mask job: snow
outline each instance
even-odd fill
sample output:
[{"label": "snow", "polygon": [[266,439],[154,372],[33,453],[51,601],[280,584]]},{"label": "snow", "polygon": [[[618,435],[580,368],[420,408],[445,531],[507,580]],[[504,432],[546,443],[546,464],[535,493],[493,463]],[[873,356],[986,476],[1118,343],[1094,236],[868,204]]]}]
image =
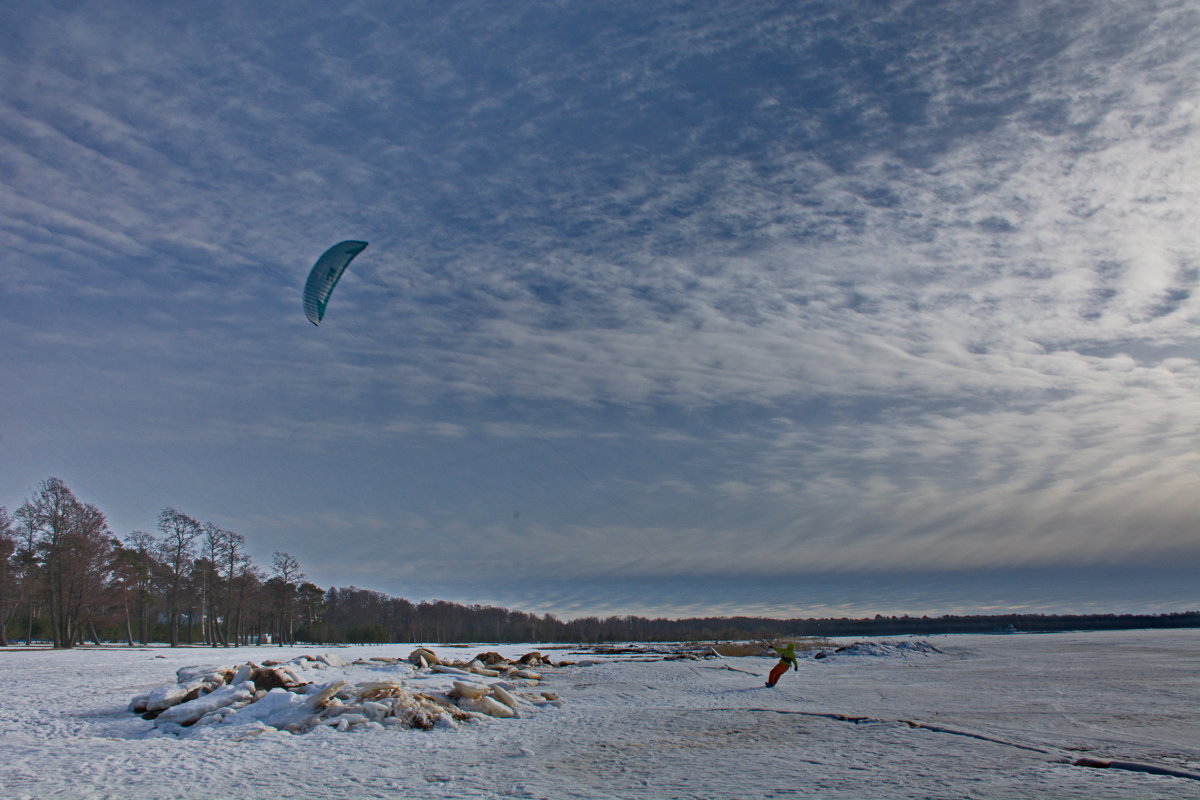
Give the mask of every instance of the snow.
[{"label": "snow", "polygon": [[[360,662],[373,657],[406,658],[413,645],[338,648],[96,648],[62,652],[0,649],[0,785],[8,798],[672,798],[863,798],[1200,798],[1200,629],[991,636],[972,635],[880,640],[820,659],[805,658],[771,690],[762,681],[775,660],[763,657],[662,660],[647,654],[608,654],[538,645],[455,647],[428,645],[442,659],[462,661],[489,650],[512,658],[534,649],[579,665],[537,670],[562,703],[533,708],[505,683],[485,676],[437,672],[407,663]],[[301,715],[319,687],[337,683],[401,683],[415,691],[451,691],[454,683],[500,684],[517,705],[518,716],[414,730],[364,703],[354,726],[334,720],[298,736],[265,724]],[[281,660],[314,688],[303,694],[276,689],[216,722],[187,728],[144,719],[128,710],[132,698],[240,666]],[[232,684],[188,702],[222,703],[240,690]]]}]

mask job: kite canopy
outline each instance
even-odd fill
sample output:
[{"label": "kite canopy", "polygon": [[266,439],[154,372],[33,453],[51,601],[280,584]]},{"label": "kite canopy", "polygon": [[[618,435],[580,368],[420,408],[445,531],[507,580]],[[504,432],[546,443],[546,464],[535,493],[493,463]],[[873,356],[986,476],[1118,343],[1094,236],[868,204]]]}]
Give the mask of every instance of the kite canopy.
[{"label": "kite canopy", "polygon": [[348,240],[339,243],[328,249],[316,262],[309,275],[304,289],[303,298],[304,311],[309,321],[318,326],[323,317],[330,296],[339,279],[352,259],[369,245],[364,241]]}]

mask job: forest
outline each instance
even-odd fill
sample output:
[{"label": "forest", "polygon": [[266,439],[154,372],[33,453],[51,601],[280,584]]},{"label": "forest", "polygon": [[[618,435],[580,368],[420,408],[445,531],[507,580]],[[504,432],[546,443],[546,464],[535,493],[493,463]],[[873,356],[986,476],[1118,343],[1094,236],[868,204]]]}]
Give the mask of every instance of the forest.
[{"label": "forest", "polygon": [[19,643],[67,648],[86,643],[155,644],[224,646],[308,643],[586,642],[775,640],[792,637],[958,633],[995,633],[1200,626],[1200,610],[1158,615],[1015,615],[781,619],[746,617],[671,619],[633,616],[589,617],[567,620],[492,606],[468,605],[438,600],[417,602],[358,587],[321,588],[308,580],[298,560],[286,552],[275,552],[268,567],[253,563],[244,536],[167,506],[158,513],[155,532],[133,531],[122,539],[113,535],[101,510],[79,500],[60,478],[50,477],[14,512],[0,506],[0,647]]}]

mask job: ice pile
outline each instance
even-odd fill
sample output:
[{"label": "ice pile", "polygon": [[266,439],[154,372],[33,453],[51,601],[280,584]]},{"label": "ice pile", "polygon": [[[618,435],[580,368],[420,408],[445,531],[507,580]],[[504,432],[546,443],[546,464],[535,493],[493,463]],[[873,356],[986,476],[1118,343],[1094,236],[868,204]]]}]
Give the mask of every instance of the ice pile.
[{"label": "ice pile", "polygon": [[926,641],[894,641],[890,642],[857,642],[837,649],[831,654],[824,654],[824,658],[830,655],[861,656],[889,657],[919,654],[925,655],[942,654],[942,651]]},{"label": "ice pile", "polygon": [[[304,734],[322,725],[340,730],[396,727],[426,729],[448,727],[484,717],[513,718],[546,706],[562,705],[554,693],[535,690],[543,676],[532,669],[554,666],[538,652],[531,652],[512,662],[496,653],[484,653],[469,662],[444,663],[433,651],[418,647],[406,659],[378,657],[349,663],[333,653],[299,656],[285,662],[246,663],[236,666],[190,666],[177,669],[176,682],[132,698],[129,710],[155,722],[155,727],[174,731],[211,726],[249,726],[261,732],[272,729]],[[402,674],[352,684],[347,680],[309,681],[303,674],[315,670],[347,671],[357,667]]]}]

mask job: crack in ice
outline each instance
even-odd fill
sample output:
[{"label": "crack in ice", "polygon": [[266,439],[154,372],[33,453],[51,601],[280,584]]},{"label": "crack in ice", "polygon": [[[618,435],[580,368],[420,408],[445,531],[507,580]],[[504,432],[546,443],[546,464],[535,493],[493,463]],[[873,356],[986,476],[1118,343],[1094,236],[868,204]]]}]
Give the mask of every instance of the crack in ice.
[{"label": "crack in ice", "polygon": [[933,732],[975,739],[1050,756],[1059,756],[1063,762],[1074,766],[1104,769],[1114,769],[1194,780],[1200,781],[1200,774],[1144,762],[1085,758],[1071,759],[1054,750],[1010,741],[972,732],[904,719],[891,719],[849,715],[832,712],[823,712],[760,708],[749,708],[743,709],[723,708],[712,710],[725,711],[744,711],[804,716],[858,724],[900,724],[916,729],[923,729]]}]

